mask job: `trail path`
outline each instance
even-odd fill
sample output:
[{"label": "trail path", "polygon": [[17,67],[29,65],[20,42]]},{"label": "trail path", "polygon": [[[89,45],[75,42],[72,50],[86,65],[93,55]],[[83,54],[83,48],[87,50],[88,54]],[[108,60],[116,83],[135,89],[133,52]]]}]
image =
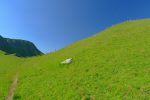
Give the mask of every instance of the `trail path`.
[{"label": "trail path", "polygon": [[16,75],[15,79],[14,79],[8,92],[8,97],[7,95],[6,100],[13,100],[13,98],[16,88],[18,79],[18,75]]}]

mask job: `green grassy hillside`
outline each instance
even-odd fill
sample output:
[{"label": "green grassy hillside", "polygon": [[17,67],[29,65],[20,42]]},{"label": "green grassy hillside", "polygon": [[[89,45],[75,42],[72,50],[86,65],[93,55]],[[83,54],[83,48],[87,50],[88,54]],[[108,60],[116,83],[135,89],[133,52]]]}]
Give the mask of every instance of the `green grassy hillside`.
[{"label": "green grassy hillside", "polygon": [[21,59],[13,55],[5,55],[5,53],[1,51],[0,52],[0,100],[4,100],[5,96],[6,96],[13,79],[16,74],[17,73],[19,72],[19,68],[22,63],[23,63],[24,59]]},{"label": "green grassy hillside", "polygon": [[[19,78],[17,86],[17,89],[15,93],[14,100],[149,100],[150,98],[150,27],[150,19],[143,20],[129,21],[111,27],[107,29],[100,33],[98,33],[93,36],[77,42],[55,52],[42,56],[30,58],[25,59],[19,70]],[[73,63],[66,65],[61,65],[60,62],[71,57],[73,58]]]}]

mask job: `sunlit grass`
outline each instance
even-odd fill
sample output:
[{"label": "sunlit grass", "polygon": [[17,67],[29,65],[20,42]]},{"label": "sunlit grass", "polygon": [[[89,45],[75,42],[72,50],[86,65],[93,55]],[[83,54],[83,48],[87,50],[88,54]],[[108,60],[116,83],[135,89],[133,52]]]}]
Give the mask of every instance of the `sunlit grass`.
[{"label": "sunlit grass", "polygon": [[[131,21],[125,22],[111,27],[106,30],[91,37],[77,42],[55,52],[42,56],[30,58],[25,59],[25,61],[15,61],[14,66],[18,66],[18,63],[23,63],[19,69],[19,79],[16,93],[14,99],[25,100],[80,100],[142,100],[149,100],[150,96],[150,60],[150,24],[150,19],[145,19],[147,20]],[[69,57],[73,58],[73,63],[66,65],[62,65],[59,63]],[[9,77],[9,79],[2,77],[4,81],[11,80]],[[15,60],[9,58],[11,61]],[[3,62],[4,64],[7,62]],[[11,70],[8,71],[11,72]]]}]

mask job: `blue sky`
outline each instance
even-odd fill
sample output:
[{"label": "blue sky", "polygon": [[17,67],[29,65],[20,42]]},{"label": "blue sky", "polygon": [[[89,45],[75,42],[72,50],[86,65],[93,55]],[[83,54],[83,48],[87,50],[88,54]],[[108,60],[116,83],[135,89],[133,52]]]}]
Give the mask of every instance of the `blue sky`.
[{"label": "blue sky", "polygon": [[43,52],[47,53],[61,48],[67,45],[79,40],[90,36],[114,24],[129,20],[145,18],[150,18],[150,0],[0,0],[0,35],[5,37],[23,39],[31,41]]}]

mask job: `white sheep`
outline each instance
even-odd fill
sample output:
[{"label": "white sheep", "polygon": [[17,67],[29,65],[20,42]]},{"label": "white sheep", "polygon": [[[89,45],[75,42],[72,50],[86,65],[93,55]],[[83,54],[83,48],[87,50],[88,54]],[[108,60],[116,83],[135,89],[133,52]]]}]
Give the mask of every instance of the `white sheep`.
[{"label": "white sheep", "polygon": [[60,63],[62,64],[68,64],[72,62],[73,60],[73,58],[69,58],[64,61]]}]

